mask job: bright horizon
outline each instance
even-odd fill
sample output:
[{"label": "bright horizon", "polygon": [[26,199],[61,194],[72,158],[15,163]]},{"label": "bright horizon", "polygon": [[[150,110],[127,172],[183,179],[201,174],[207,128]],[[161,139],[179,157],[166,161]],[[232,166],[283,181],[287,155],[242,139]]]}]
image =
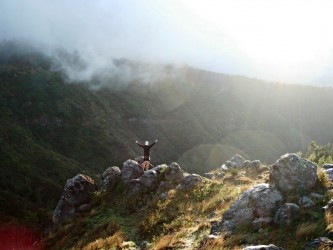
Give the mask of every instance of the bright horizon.
[{"label": "bright horizon", "polygon": [[250,1],[238,0],[229,1],[217,0],[162,0],[158,1],[140,0],[89,1],[11,0],[1,0],[0,5],[0,39],[22,39],[37,44],[44,44],[48,46],[61,46],[68,50],[78,50],[95,65],[102,65],[109,57],[117,57],[154,62],[185,64],[221,73],[242,75],[272,81],[309,84],[333,85],[333,14],[333,1],[282,1],[254,0]]}]

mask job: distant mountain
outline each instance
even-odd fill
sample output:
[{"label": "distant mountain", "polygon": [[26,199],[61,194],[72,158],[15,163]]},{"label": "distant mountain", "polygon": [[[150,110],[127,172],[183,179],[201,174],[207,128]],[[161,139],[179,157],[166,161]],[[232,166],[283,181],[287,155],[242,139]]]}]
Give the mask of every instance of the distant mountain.
[{"label": "distant mountain", "polygon": [[[81,62],[78,54],[72,54],[61,51],[56,60],[30,48],[23,48],[13,42],[2,42],[0,46],[0,165],[0,211],[4,222],[17,217],[33,223],[41,222],[48,213],[48,209],[53,209],[66,180],[81,172],[94,176],[104,171],[107,167],[115,165],[121,166],[124,161],[142,154],[141,149],[135,143],[136,139],[143,141],[159,139],[158,143],[152,150],[152,161],[154,165],[176,161],[188,172],[204,173],[219,166],[237,152],[252,160],[259,159],[267,164],[272,163],[284,153],[305,150],[312,140],[316,140],[320,144],[332,143],[333,135],[333,89],[271,83],[239,76],[231,76],[185,67],[178,67],[170,65],[152,65],[121,59],[110,61],[110,69],[106,68],[95,74],[88,80],[75,81],[75,76],[85,70],[85,64]],[[74,72],[70,78],[67,74],[70,70]]]}]

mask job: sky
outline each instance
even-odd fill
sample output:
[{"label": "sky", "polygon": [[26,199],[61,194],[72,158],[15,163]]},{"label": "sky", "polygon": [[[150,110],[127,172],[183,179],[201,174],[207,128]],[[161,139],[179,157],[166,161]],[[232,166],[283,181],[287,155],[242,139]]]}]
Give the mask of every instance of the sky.
[{"label": "sky", "polygon": [[333,5],[333,1],[279,0],[123,0],[0,0],[0,39],[13,39],[27,41],[36,45],[49,48],[62,47],[69,51],[78,50],[92,65],[102,66],[111,58],[125,58],[150,62],[182,64],[226,74],[247,76],[272,81],[307,84],[333,85]]}]

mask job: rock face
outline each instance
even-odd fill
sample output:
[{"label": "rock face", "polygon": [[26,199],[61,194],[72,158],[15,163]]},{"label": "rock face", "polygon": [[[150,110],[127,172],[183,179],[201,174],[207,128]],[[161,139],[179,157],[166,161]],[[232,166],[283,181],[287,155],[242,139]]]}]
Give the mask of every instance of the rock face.
[{"label": "rock face", "polygon": [[286,154],[281,157],[273,166],[270,175],[270,182],[272,185],[277,187],[280,191],[285,192],[298,194],[300,192],[308,191],[312,189],[315,185],[317,180],[317,168],[315,164],[305,159],[301,158],[295,154]]},{"label": "rock face", "polygon": [[281,206],[281,207],[277,212],[275,216],[274,221],[276,224],[285,225],[289,225],[294,221],[298,219],[300,215],[300,207],[293,203],[286,203]]},{"label": "rock face", "polygon": [[223,230],[234,231],[238,225],[249,225],[253,223],[256,219],[261,218],[268,218],[273,216],[274,211],[278,208],[280,203],[281,203],[282,197],[281,193],[276,189],[272,187],[268,184],[259,184],[243,193],[223,216],[222,220],[219,226],[211,229],[213,234],[215,229],[217,232]]},{"label": "rock face", "polygon": [[179,190],[186,190],[190,189],[194,187],[203,181],[202,177],[200,175],[194,174],[189,174],[191,175],[187,175],[182,181],[179,188],[181,189]]},{"label": "rock face", "polygon": [[106,169],[102,175],[101,188],[104,191],[110,191],[114,189],[121,179],[121,171],[118,167],[114,166]]},{"label": "rock face", "polygon": [[330,169],[326,169],[325,172],[327,175],[328,178],[332,183],[333,179],[333,168],[328,168]]},{"label": "rock face", "polygon": [[136,161],[132,160],[129,159],[123,163],[123,166],[121,170],[121,179],[126,183],[130,182],[132,179],[136,179],[140,177],[144,174],[144,171]]},{"label": "rock face", "polygon": [[235,155],[229,160],[224,164],[228,167],[226,168],[236,168],[243,167],[244,165],[245,159],[241,156],[237,154]]},{"label": "rock face", "polygon": [[55,224],[60,223],[67,220],[71,218],[82,211],[86,211],[89,206],[89,202],[91,197],[91,193],[97,190],[97,184],[88,176],[81,174],[79,174],[71,179],[67,180],[63,193],[61,197],[53,214],[53,221]]},{"label": "rock face", "polygon": [[175,185],[180,183],[184,178],[184,172],[176,162],[172,162],[167,168],[165,172],[165,179],[167,182],[175,184]]}]

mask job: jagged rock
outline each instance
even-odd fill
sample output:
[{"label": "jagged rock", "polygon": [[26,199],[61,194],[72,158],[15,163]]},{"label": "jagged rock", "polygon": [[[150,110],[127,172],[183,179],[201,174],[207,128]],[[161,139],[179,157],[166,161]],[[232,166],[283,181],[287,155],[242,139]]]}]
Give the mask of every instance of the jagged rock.
[{"label": "jagged rock", "polygon": [[261,162],[259,160],[255,160],[250,162],[249,163],[247,166],[247,167],[252,168],[256,168],[260,166],[261,166]]},{"label": "jagged rock", "polygon": [[157,185],[157,172],[155,170],[151,169],[152,170],[145,171],[143,175],[139,178],[139,180],[142,184],[143,186],[148,188],[151,189],[156,189]]},{"label": "jagged rock", "polygon": [[124,182],[127,183],[134,179],[136,179],[140,177],[144,174],[144,171],[136,161],[130,159],[123,163],[123,166],[121,170],[121,177]]},{"label": "jagged rock", "polygon": [[225,163],[225,164],[228,169],[231,168],[237,168],[242,167],[244,166],[244,162],[246,161],[243,157],[237,154],[235,155],[229,160]]},{"label": "jagged rock", "polygon": [[180,185],[180,189],[183,190],[191,189],[192,188],[202,182],[203,180],[201,176],[196,174],[189,174],[191,175],[187,175],[182,181]]},{"label": "jagged rock", "polygon": [[157,186],[157,174],[155,170],[147,170],[149,171],[145,171],[143,175],[140,178],[136,179],[132,179],[129,183],[128,188],[128,192],[129,196],[133,196],[134,195],[138,196],[137,199],[142,194],[149,191],[156,190]]},{"label": "jagged rock", "polygon": [[298,205],[303,208],[310,208],[314,206],[316,204],[307,196],[303,196],[299,198]]},{"label": "jagged rock", "polygon": [[161,164],[163,165],[158,165],[151,169],[152,170],[156,171],[156,172],[158,175],[166,171],[166,170],[168,166],[165,164]]},{"label": "jagged rock", "polygon": [[333,164],[324,164],[322,167],[327,170],[328,169],[333,169]]},{"label": "jagged rock", "polygon": [[333,179],[333,169],[332,168],[328,168],[330,169],[327,169],[324,171],[327,175],[328,178],[332,183]]},{"label": "jagged rock", "polygon": [[102,175],[101,188],[104,191],[109,191],[114,189],[121,179],[121,171],[118,166],[114,166],[106,169]]},{"label": "jagged rock", "polygon": [[276,189],[270,186],[269,184],[263,183],[255,186],[243,193],[229,209],[229,210],[224,213],[221,223],[215,224],[212,228],[211,233],[215,233],[218,231],[233,231],[240,225],[251,225],[253,221],[259,218],[267,218],[271,216],[280,205],[282,198],[281,193]]},{"label": "jagged rock", "polygon": [[273,222],[273,218],[269,217],[265,217],[267,218],[261,218],[255,219],[252,223],[253,229],[256,231],[260,230],[260,229],[269,225]]},{"label": "jagged rock", "polygon": [[54,211],[53,216],[53,222],[56,224],[67,220],[73,217],[78,213],[86,210],[91,197],[91,193],[97,190],[97,185],[94,180],[93,180],[88,176],[81,174],[79,174],[74,177],[66,182],[63,193]]},{"label": "jagged rock", "polygon": [[276,246],[272,244],[268,244],[270,245],[262,245],[252,246],[248,246],[242,249],[245,250],[284,250],[286,249],[282,248]]},{"label": "jagged rock", "polygon": [[144,156],[139,156],[135,158],[134,161],[138,162],[140,164],[144,163],[143,162]]},{"label": "jagged rock", "polygon": [[175,185],[180,183],[184,178],[184,172],[176,162],[174,162],[170,164],[165,171],[165,179],[166,181]]},{"label": "jagged rock", "polygon": [[292,193],[298,194],[300,192],[308,191],[312,189],[315,185],[317,180],[317,168],[315,164],[307,160],[302,158],[295,154],[285,154],[274,164],[270,173],[270,183],[275,186],[281,191],[291,194]]},{"label": "jagged rock", "polygon": [[282,225],[290,225],[293,221],[297,220],[300,216],[300,207],[297,205],[293,203],[286,203],[282,205],[277,212],[274,219],[274,223]]},{"label": "jagged rock", "polygon": [[204,175],[203,176],[209,179],[215,179],[215,174],[213,173],[204,173]]},{"label": "jagged rock", "polygon": [[229,170],[229,168],[225,165],[227,164],[223,164],[221,167],[222,173],[223,173]]},{"label": "jagged rock", "polygon": [[319,249],[320,246],[321,248],[322,249],[332,249],[333,247],[333,241],[326,237],[320,237],[306,243],[305,248],[303,249],[308,250],[312,250]]}]

